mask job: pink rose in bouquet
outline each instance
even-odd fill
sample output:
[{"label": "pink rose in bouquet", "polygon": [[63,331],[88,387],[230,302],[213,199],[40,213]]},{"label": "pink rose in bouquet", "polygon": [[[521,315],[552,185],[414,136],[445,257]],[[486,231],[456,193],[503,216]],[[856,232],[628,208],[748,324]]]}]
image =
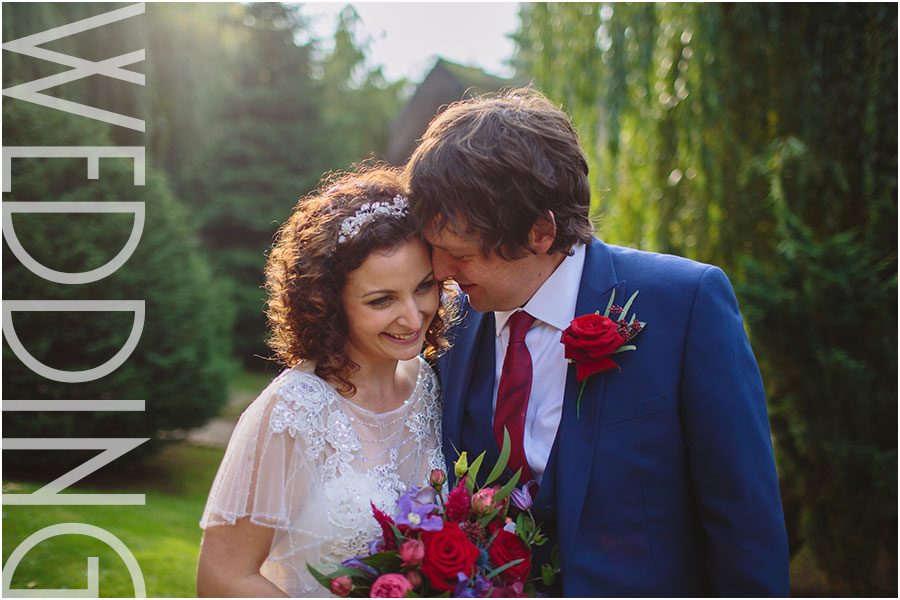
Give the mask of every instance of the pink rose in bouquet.
[{"label": "pink rose in bouquet", "polygon": [[415,567],[421,564],[424,557],[425,549],[421,541],[417,539],[409,539],[401,544],[398,551],[399,557],[401,558],[403,567]]},{"label": "pink rose in bouquet", "polygon": [[496,491],[491,488],[484,488],[475,493],[472,499],[472,507],[475,512],[480,515],[485,515],[491,512],[494,507],[493,497]]},{"label": "pink rose in bouquet", "polygon": [[407,592],[412,590],[413,586],[407,578],[400,574],[390,573],[378,577],[372,586],[370,593],[370,597],[375,598],[400,598],[405,597]]}]

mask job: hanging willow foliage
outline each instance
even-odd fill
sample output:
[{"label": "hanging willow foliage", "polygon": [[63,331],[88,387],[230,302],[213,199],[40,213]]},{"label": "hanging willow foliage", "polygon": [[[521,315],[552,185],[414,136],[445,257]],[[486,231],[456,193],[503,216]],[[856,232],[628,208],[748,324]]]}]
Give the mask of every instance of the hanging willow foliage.
[{"label": "hanging willow foliage", "polygon": [[805,192],[789,195],[789,206],[821,235],[865,224],[873,217],[867,205],[883,192],[896,155],[896,64],[890,61],[896,11],[889,7],[837,7],[821,10],[809,6],[667,4],[523,3],[515,63],[521,79],[530,79],[572,116],[591,159],[596,214],[605,221],[600,233],[604,239],[652,250],[678,253],[738,269],[740,254],[771,255],[778,208],[769,201],[769,164],[774,153],[792,138],[802,139],[807,160],[819,165],[814,181],[790,182]]},{"label": "hanging willow foliage", "polygon": [[735,282],[766,384],[792,550],[804,547],[828,576],[831,594],[896,595],[897,377],[897,9],[895,5],[523,3],[515,63],[521,80],[530,80],[571,115],[587,152],[592,179],[593,215],[600,218],[599,237],[612,243],[677,254],[723,266]]}]

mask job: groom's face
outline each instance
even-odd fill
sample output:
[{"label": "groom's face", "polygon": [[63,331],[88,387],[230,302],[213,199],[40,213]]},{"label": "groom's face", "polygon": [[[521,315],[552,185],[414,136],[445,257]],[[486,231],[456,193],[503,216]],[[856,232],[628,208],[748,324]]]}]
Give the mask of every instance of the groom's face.
[{"label": "groom's face", "polygon": [[435,278],[440,281],[452,278],[468,296],[470,305],[480,312],[513,310],[525,304],[531,297],[542,282],[540,265],[536,264],[533,255],[514,260],[506,260],[495,252],[486,257],[482,252],[480,240],[460,236],[445,228],[426,232],[426,238],[432,246],[432,265]]}]

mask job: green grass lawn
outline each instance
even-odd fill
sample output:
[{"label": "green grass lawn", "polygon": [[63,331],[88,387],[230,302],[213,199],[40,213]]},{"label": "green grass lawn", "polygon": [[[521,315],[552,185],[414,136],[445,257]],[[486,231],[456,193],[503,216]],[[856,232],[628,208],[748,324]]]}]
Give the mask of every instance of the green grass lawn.
[{"label": "green grass lawn", "polygon": [[[142,506],[3,506],[2,552],[4,564],[18,545],[29,536],[47,526],[68,522],[89,524],[104,529],[119,538],[134,555],[142,571],[148,597],[195,597],[196,566],[202,532],[198,524],[213,477],[224,450],[193,447],[182,442],[168,447],[146,464],[135,480],[104,488],[77,488],[65,491],[81,493],[146,493],[146,504]],[[27,553],[17,568],[12,580],[12,588],[52,589],[59,588],[69,589],[86,588],[87,556],[99,556],[100,597],[135,597],[132,582],[125,564],[115,551],[99,540],[83,535],[62,535],[41,542]],[[4,481],[4,492],[16,493],[33,491],[41,485],[14,481]]]}]

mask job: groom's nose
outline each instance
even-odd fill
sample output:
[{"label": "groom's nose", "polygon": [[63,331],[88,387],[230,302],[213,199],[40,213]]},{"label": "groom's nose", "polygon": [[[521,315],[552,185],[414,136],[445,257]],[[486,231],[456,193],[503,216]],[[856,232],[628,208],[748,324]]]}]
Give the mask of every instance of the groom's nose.
[{"label": "groom's nose", "polygon": [[432,264],[434,276],[437,281],[443,281],[454,276],[457,271],[448,252],[435,246],[432,251]]}]

